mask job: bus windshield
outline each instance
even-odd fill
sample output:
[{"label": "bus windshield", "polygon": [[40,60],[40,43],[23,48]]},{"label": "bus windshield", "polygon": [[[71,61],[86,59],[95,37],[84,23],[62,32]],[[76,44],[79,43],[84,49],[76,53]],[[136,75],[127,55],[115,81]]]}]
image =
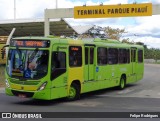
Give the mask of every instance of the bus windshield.
[{"label": "bus windshield", "polygon": [[18,49],[10,49],[8,54],[7,67],[7,72],[10,77],[18,78],[35,79],[39,79],[43,77],[47,74],[48,67],[49,53],[47,50],[37,50],[39,49],[31,50],[21,50],[17,48]]}]

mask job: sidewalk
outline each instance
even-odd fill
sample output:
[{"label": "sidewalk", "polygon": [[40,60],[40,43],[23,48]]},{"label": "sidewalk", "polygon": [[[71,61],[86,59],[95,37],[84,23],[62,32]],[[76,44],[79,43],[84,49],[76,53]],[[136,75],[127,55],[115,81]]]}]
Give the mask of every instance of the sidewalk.
[{"label": "sidewalk", "polygon": [[0,93],[5,93],[5,88],[4,87],[0,87]]}]

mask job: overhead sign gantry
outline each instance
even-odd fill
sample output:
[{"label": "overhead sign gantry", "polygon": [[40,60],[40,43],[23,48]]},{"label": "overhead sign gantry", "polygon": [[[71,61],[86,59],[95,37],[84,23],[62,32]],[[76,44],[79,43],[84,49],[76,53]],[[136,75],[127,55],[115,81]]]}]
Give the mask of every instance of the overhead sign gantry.
[{"label": "overhead sign gantry", "polygon": [[47,36],[50,34],[49,23],[49,19],[64,18],[73,18],[77,19],[90,18],[99,18],[116,17],[128,17],[145,16],[150,16],[160,14],[160,5],[152,5],[152,3],[144,3],[140,4],[127,4],[109,5],[89,6],[76,6],[73,8],[50,9],[46,9],[45,12],[45,28],[44,26],[45,32],[45,36]]},{"label": "overhead sign gantry", "polygon": [[82,18],[99,18],[116,17],[123,17],[140,16],[151,16],[152,14],[152,4],[150,3],[144,3],[142,4],[131,4],[109,5],[93,6],[78,6],[74,7],[74,17],[75,19]]}]

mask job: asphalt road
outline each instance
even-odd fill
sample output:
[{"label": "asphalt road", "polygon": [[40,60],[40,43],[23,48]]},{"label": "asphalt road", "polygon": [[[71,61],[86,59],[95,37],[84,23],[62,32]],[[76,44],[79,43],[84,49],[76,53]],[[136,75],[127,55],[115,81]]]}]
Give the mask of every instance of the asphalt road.
[{"label": "asphalt road", "polygon": [[[107,89],[90,93],[84,94],[82,95],[80,100],[72,102],[68,102],[64,99],[60,99],[51,101],[46,101],[36,100],[14,97],[7,96],[3,93],[0,93],[0,112],[160,112],[160,65],[156,65],[146,64],[145,67],[145,71],[143,80],[140,81],[135,84],[131,84],[127,86],[125,90],[118,90],[115,88]],[[96,118],[89,119],[87,118],[82,120],[100,120]],[[123,121],[127,119],[116,119],[119,121],[123,120]],[[107,120],[102,118],[101,118],[101,120]],[[107,119],[111,121],[114,119]],[[149,120],[151,119],[142,119],[144,120]],[[65,119],[65,120],[71,120],[69,119]],[[159,120],[160,119],[155,119],[155,120]],[[129,120],[133,120],[135,119],[131,119]],[[59,120],[61,119],[56,119]],[[76,119],[79,120],[81,119]],[[160,114],[159,117],[160,118]]]}]

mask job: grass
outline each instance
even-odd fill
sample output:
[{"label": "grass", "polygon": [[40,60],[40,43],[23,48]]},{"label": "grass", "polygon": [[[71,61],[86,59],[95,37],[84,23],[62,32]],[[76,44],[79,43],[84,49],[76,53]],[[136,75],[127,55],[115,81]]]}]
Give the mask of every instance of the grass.
[{"label": "grass", "polygon": [[0,65],[0,87],[4,87],[5,85],[5,65]]}]

